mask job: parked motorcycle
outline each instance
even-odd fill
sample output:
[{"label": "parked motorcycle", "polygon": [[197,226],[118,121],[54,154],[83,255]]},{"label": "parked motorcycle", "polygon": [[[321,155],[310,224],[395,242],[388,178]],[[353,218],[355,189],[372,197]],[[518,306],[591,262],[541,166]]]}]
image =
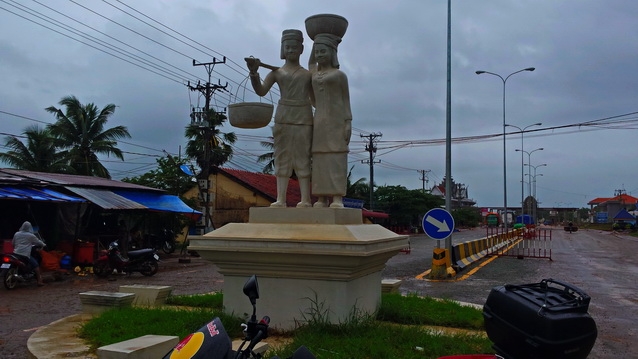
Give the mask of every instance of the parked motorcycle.
[{"label": "parked motorcycle", "polygon": [[[14,289],[18,283],[29,282],[36,279],[35,273],[29,262],[29,259],[13,253],[7,253],[2,256],[2,262],[0,265],[0,278],[2,278],[4,285],[6,289]],[[39,252],[43,248],[40,246],[32,246],[31,255],[38,260],[39,264],[42,261]]]},{"label": "parked motorcycle", "polygon": [[[253,307],[253,312],[249,320],[243,325],[245,336],[238,350],[232,350],[232,342],[224,328],[220,319],[216,318],[185,338],[166,354],[162,359],[201,359],[205,358],[220,359],[261,359],[262,355],[254,352],[255,346],[262,340],[267,338],[270,319],[267,315],[257,322],[256,314],[256,301],[259,297],[257,277],[253,275],[244,285],[243,292],[249,299]],[[295,352],[290,359],[315,359],[314,355],[305,347],[301,346]],[[279,359],[276,355],[273,359]]]},{"label": "parked motorcycle", "polygon": [[152,276],[157,273],[159,266],[159,257],[155,249],[150,248],[128,251],[126,258],[121,254],[117,241],[112,241],[107,250],[102,251],[94,263],[93,268],[93,272],[99,277],[103,278],[107,277],[115,270],[126,273],[139,272],[145,276]]},{"label": "parked motorcycle", "polygon": [[175,235],[174,231],[169,229],[163,228],[159,234],[151,234],[147,235],[147,241],[151,246],[157,250],[161,249],[164,253],[169,254],[173,253],[176,248]]}]

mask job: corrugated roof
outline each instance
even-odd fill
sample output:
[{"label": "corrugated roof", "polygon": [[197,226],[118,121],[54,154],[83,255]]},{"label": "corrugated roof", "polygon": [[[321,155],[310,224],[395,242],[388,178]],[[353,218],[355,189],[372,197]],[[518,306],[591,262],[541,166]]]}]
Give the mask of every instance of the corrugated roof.
[{"label": "corrugated roof", "polygon": [[588,205],[595,205],[602,204],[608,202],[620,202],[624,204],[637,204],[638,202],[638,198],[625,194],[621,194],[614,197],[606,198],[599,197],[589,202],[588,201]]},{"label": "corrugated roof", "polygon": [[104,209],[115,210],[124,210],[147,209],[146,206],[123,197],[109,190],[104,189],[84,188],[69,186],[65,186],[66,189],[88,200],[98,206]]},{"label": "corrugated roof", "polygon": [[121,188],[141,190],[161,192],[165,192],[164,191],[154,188],[98,177],[65,174],[38,172],[13,169],[0,169],[0,177],[2,173],[10,175],[38,181],[43,181],[64,186],[70,185],[76,187],[94,187],[117,188]]},{"label": "corrugated roof", "polygon": [[[277,199],[277,194],[276,177],[273,175],[226,168],[218,168],[218,170],[233,178],[238,182],[243,184],[245,186],[259,192],[273,202]],[[298,180],[290,178],[287,190],[286,202],[288,207],[294,207],[301,201],[301,193],[300,193]]]},{"label": "corrugated roof", "polygon": [[[277,196],[276,181],[276,177],[273,175],[226,168],[218,168],[219,171],[224,173],[245,186],[261,193],[272,201],[274,202]],[[298,180],[294,179],[290,179],[288,184],[286,201],[288,207],[294,207],[301,201],[301,195]],[[386,213],[376,212],[363,209],[362,214],[367,217],[386,218],[390,216]],[[312,200],[313,202],[317,200],[316,196],[312,196]]]},{"label": "corrugated roof", "polygon": [[61,202],[85,202],[85,200],[80,198],[66,195],[48,188],[39,188],[20,186],[0,186],[0,199],[24,200],[31,201]]},{"label": "corrugated roof", "polygon": [[588,205],[600,204],[605,202],[609,200],[609,198],[608,198],[599,197],[594,199],[589,202],[588,201]]}]

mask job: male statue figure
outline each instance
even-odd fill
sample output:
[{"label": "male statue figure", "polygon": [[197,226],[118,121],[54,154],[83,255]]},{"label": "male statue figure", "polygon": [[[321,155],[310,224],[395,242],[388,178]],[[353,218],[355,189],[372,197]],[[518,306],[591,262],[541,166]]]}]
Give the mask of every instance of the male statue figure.
[{"label": "male statue figure", "polygon": [[311,164],[311,154],[313,119],[311,99],[313,97],[310,72],[302,67],[298,61],[303,51],[303,33],[298,30],[291,29],[282,31],[281,56],[285,61],[283,66],[268,73],[262,83],[257,71],[261,63],[257,58],[246,58],[247,65],[250,72],[250,78],[254,91],[260,96],[266,95],[274,83],[278,84],[280,95],[275,114],[275,123],[273,129],[275,174],[277,182],[277,199],[270,207],[286,207],[286,195],[289,179],[294,171],[298,179],[301,193],[301,200],[296,207],[311,207],[310,188]]}]

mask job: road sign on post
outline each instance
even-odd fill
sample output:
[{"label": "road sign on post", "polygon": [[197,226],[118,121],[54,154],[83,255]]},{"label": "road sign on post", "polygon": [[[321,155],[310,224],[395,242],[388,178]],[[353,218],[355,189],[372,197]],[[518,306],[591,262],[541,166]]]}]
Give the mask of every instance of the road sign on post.
[{"label": "road sign on post", "polygon": [[424,232],[433,239],[440,240],[447,238],[454,230],[455,223],[453,217],[447,210],[440,208],[435,208],[428,211],[423,218],[422,225]]}]

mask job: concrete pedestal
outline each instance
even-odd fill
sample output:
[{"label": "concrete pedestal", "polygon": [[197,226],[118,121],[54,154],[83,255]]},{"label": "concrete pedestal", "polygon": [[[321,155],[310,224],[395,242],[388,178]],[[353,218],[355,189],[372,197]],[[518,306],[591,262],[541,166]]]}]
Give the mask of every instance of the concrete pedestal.
[{"label": "concrete pedestal", "polygon": [[216,264],[224,278],[224,306],[227,311],[240,315],[253,313],[248,298],[241,292],[245,281],[253,274],[257,275],[260,288],[260,298],[257,303],[257,317],[267,315],[271,317],[271,326],[283,329],[291,329],[311,316],[318,314],[336,323],[345,321],[355,312],[372,314],[378,309],[381,296],[381,273],[386,261],[408,245],[408,237],[400,235],[374,224],[363,224],[361,210],[346,208],[341,209],[325,208],[256,208],[250,208],[249,223],[231,223],[202,236],[191,236],[189,250],[195,250],[204,258]]},{"label": "concrete pedestal", "polygon": [[135,298],[132,303],[133,306],[146,306],[151,307],[164,305],[172,290],[172,286],[143,285],[137,284],[132,285],[121,285],[119,288],[119,292],[126,293],[135,293]]}]

